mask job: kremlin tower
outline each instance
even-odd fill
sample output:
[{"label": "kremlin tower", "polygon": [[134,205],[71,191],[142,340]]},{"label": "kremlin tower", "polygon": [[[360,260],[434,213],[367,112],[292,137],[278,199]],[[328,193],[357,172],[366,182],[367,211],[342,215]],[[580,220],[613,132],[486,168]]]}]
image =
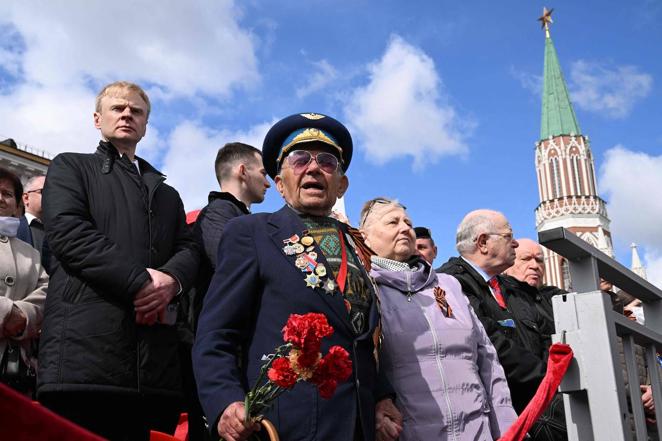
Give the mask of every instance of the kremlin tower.
[{"label": "kremlin tower", "polygon": [[[541,21],[545,30],[545,50],[541,125],[540,140],[536,143],[535,160],[540,202],[535,211],[536,219],[536,228],[538,232],[558,227],[563,227],[571,231],[590,244],[612,257],[614,256],[609,228],[610,224],[605,203],[598,195],[594,163],[588,137],[581,132],[568,92],[549,31],[552,11],[545,8]],[[545,283],[571,291],[571,284],[568,265],[564,258],[543,247],[546,264]]]}]

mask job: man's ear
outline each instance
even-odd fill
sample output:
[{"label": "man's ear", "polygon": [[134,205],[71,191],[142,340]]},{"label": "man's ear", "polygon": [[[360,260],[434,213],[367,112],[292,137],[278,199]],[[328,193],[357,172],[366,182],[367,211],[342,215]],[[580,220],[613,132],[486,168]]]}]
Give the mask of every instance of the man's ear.
[{"label": "man's ear", "polygon": [[96,129],[100,129],[100,116],[101,116],[100,112],[95,112],[94,111],[93,116],[94,125]]},{"label": "man's ear", "polygon": [[349,185],[349,181],[346,175],[342,175],[340,178],[340,184],[338,188],[338,193],[337,197],[340,198],[344,195],[347,190]]},{"label": "man's ear", "polygon": [[487,252],[487,241],[490,235],[483,233],[477,236],[476,241],[476,249],[482,254],[486,254]]},{"label": "man's ear", "polygon": [[276,175],[274,179],[274,182],[279,193],[284,197],[284,185],[282,179],[280,175]]}]

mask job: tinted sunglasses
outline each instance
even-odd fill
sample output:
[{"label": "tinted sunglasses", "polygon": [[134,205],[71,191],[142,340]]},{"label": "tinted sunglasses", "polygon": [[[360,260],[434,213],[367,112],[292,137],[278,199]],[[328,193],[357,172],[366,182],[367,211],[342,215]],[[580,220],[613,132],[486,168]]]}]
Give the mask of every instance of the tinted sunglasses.
[{"label": "tinted sunglasses", "polygon": [[305,171],[313,159],[315,160],[321,170],[326,173],[332,174],[339,168],[339,159],[334,155],[327,152],[321,152],[314,155],[310,152],[306,150],[294,150],[287,155],[286,159],[295,174],[300,174]]}]

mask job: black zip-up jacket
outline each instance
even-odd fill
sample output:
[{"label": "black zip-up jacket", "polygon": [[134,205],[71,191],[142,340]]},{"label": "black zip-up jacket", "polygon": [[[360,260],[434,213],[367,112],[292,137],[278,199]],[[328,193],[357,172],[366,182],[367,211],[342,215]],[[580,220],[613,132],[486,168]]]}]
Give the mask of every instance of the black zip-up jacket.
[{"label": "black zip-up jacket", "polygon": [[52,255],[60,262],[50,280],[40,344],[38,395],[61,391],[98,391],[176,396],[181,394],[176,327],[162,324],[147,326],[135,324],[134,296],[150,278],[146,268],[154,268],[174,276],[186,291],[195,280],[200,251],[186,228],[183,205],[177,191],[164,183],[165,177],[144,160],[138,159],[140,171],[125,157],[120,157],[115,147],[103,140],[94,154],[63,153],[57,156],[50,165],[44,189],[43,208],[46,235]]},{"label": "black zip-up jacket", "polygon": [[502,276],[497,276],[508,307],[506,310],[501,309],[492,295],[487,283],[463,258],[453,257],[436,271],[454,276],[460,283],[464,292],[486,331],[497,352],[507,378],[515,410],[520,413],[533,396],[546,371],[548,336],[541,332],[540,327],[544,321],[534,306],[526,299],[522,298],[513,291],[505,289]]}]

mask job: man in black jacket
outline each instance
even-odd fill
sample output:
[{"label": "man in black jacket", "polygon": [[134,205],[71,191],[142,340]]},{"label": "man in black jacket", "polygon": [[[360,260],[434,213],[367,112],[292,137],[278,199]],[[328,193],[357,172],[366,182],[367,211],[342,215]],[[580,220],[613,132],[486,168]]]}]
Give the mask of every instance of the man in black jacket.
[{"label": "man in black jacket", "polygon": [[[195,288],[188,293],[189,304],[188,317],[188,325],[193,333],[197,327],[197,320],[201,310],[204,297],[216,267],[218,245],[225,226],[230,219],[250,213],[251,204],[263,202],[266,191],[270,186],[262,161],[262,152],[253,146],[237,142],[227,144],[218,150],[215,162],[215,173],[222,192],[210,191],[208,198],[208,205],[201,210],[194,227],[194,233],[199,245],[203,250],[198,277]],[[184,380],[188,395],[189,425],[189,436],[192,441],[206,439],[206,432],[202,417],[202,410],[199,404],[191,366],[187,366]],[[185,352],[186,363],[190,364],[190,346]]]},{"label": "man in black jacket", "polygon": [[[436,271],[452,275],[459,281],[473,308],[488,334],[506,374],[515,410],[520,413],[532,398],[546,372],[547,350],[550,343],[548,323],[529,300],[516,291],[507,290],[508,276],[500,275],[515,261],[515,250],[519,244],[513,237],[512,228],[503,214],[490,210],[478,210],[468,213],[457,228],[456,246],[461,257],[453,257]],[[547,428],[544,435],[534,436],[536,440],[565,439],[564,426],[560,435],[547,436]]]},{"label": "man in black jacket", "polygon": [[176,191],[165,183],[163,175],[135,154],[137,144],[145,134],[150,107],[147,95],[139,86],[124,81],[107,85],[97,97],[94,123],[101,133],[102,140],[94,154],[63,153],[57,156],[51,164],[44,189],[44,222],[51,253],[59,262],[52,276],[45,311],[40,347],[38,398],[48,408],[109,439],[149,439],[149,428],[168,432],[176,426],[181,396],[181,378],[177,348],[177,335],[172,314],[178,294],[192,286],[199,260],[198,247],[187,232],[182,201]]},{"label": "man in black jacket", "polygon": [[512,284],[513,288],[523,291],[529,298],[538,310],[551,324],[552,328],[554,323],[553,310],[551,298],[555,295],[566,293],[566,291],[554,286],[548,286],[544,285],[543,280],[545,269],[545,263],[543,251],[541,245],[531,239],[525,238],[518,239],[519,246],[516,251],[516,258],[514,264],[504,272],[515,279]]},{"label": "man in black jacket", "polygon": [[[201,210],[195,225],[195,234],[204,250],[207,258],[203,258],[201,273],[199,277],[203,279],[207,287],[216,266],[218,247],[225,225],[232,218],[250,213],[250,208],[253,203],[261,203],[264,199],[266,191],[270,186],[262,161],[262,152],[256,148],[246,144],[235,142],[227,144],[218,151],[215,163],[215,173],[222,192],[211,191],[208,197],[208,205]],[[195,304],[200,306],[204,292],[199,292]]]}]

